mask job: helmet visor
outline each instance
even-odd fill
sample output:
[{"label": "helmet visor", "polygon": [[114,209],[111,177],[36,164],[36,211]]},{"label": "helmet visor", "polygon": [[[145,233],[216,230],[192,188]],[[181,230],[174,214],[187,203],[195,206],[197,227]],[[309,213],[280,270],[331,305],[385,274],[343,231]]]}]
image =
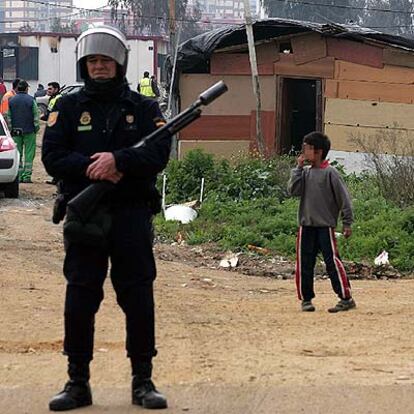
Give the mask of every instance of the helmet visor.
[{"label": "helmet visor", "polygon": [[77,48],[77,60],[79,61],[86,56],[95,55],[100,55],[107,56],[116,61],[119,65],[124,66],[126,62],[127,55],[127,51],[124,44],[116,37],[107,33],[96,33],[96,32],[85,36],[81,39],[79,41]]}]

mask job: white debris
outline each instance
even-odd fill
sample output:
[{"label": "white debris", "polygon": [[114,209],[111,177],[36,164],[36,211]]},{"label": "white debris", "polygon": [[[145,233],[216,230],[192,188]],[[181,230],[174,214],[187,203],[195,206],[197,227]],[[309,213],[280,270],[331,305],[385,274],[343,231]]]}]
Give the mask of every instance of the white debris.
[{"label": "white debris", "polygon": [[219,266],[219,267],[228,268],[233,268],[237,266],[239,258],[238,260],[239,253],[236,253],[236,254],[230,251],[228,252],[227,252],[223,259],[220,261]]},{"label": "white debris", "polygon": [[378,266],[383,265],[389,265],[389,254],[385,250],[381,252],[381,254],[374,259],[374,264]]},{"label": "white debris", "polygon": [[193,208],[183,205],[172,205],[165,210],[165,219],[168,221],[178,221],[184,224],[187,224],[194,220],[197,216],[197,212]]}]

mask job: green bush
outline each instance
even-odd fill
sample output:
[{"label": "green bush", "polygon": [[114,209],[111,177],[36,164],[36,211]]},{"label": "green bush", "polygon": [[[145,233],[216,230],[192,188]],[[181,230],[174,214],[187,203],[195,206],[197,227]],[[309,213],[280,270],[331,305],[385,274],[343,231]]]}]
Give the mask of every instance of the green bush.
[{"label": "green bush", "polygon": [[[205,199],[242,201],[267,197],[275,197],[280,200],[287,197],[286,186],[289,176],[292,159],[284,156],[269,160],[258,158],[239,157],[232,163],[226,160],[215,160],[213,156],[198,149],[190,151],[183,160],[171,160],[165,172],[167,179],[167,195],[166,200],[167,204],[183,202],[198,199],[200,195],[201,179],[205,179]],[[157,185],[161,188],[161,176]]]}]

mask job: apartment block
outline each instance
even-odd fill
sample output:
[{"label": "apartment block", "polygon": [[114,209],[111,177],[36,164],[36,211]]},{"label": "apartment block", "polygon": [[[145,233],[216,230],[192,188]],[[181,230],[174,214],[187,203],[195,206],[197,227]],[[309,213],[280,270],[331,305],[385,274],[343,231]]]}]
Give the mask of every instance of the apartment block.
[{"label": "apartment block", "polygon": [[49,31],[54,18],[60,18],[77,11],[72,9],[73,5],[73,0],[12,0],[0,0],[0,32],[7,32],[19,30],[23,27],[38,31]]}]

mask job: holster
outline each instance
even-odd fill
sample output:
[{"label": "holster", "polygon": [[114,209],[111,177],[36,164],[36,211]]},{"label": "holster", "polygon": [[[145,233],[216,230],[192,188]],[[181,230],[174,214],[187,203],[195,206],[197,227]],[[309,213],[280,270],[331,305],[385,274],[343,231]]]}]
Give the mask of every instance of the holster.
[{"label": "holster", "polygon": [[74,243],[88,246],[92,246],[102,248],[107,248],[109,244],[109,234],[111,229],[112,219],[110,209],[106,206],[99,206],[96,210],[86,222],[82,221],[69,207],[67,208],[66,217],[63,227],[63,233],[65,242],[69,244]]},{"label": "holster", "polygon": [[55,224],[59,224],[64,218],[66,214],[66,211],[68,199],[68,195],[64,193],[62,183],[60,180],[57,184],[57,195],[54,204],[53,209],[52,222]]},{"label": "holster", "polygon": [[52,222],[55,224],[59,224],[64,218],[66,214],[66,211],[67,201],[64,195],[65,194],[58,194],[55,200],[53,208]]}]

